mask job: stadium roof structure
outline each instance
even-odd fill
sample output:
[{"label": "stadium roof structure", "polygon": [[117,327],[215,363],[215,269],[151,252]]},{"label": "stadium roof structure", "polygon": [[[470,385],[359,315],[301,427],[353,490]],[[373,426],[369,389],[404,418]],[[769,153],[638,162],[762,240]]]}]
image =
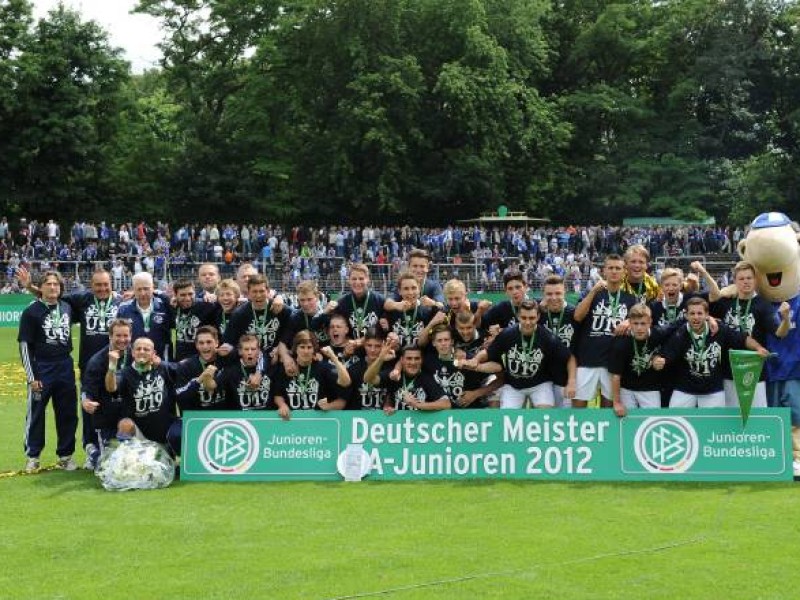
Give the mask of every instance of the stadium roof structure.
[{"label": "stadium roof structure", "polygon": [[638,217],[634,218],[627,218],[623,219],[623,227],[641,227],[664,226],[712,226],[716,224],[714,216],[703,220],[684,220],[660,217]]},{"label": "stadium roof structure", "polygon": [[482,213],[480,217],[469,219],[462,219],[457,222],[467,224],[521,224],[525,225],[550,223],[550,218],[542,218],[528,217],[525,212],[520,212],[508,211],[504,206],[500,206],[497,212],[488,212]]}]

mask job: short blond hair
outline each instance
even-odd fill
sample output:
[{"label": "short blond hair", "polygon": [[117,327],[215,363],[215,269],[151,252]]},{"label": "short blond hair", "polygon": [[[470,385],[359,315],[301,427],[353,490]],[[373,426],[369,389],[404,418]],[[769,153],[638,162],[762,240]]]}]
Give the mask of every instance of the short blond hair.
[{"label": "short blond hair", "polygon": [[466,287],[464,283],[458,279],[454,278],[449,280],[444,284],[443,288],[443,292],[446,297],[451,294],[460,293],[466,293]]},{"label": "short blond hair", "polygon": [[355,263],[350,266],[350,273],[355,272],[361,272],[365,274],[369,278],[370,273],[368,268],[365,264],[361,263]]},{"label": "short blond hair", "polygon": [[652,313],[650,309],[646,304],[638,303],[632,307],[629,311],[627,316],[628,320],[640,319],[645,318],[652,319]]},{"label": "short blond hair", "polygon": [[626,261],[632,256],[636,254],[640,254],[649,262],[650,258],[650,254],[648,250],[642,244],[636,244],[629,247],[625,252],[623,256],[624,260]]},{"label": "short blond hair", "polygon": [[685,278],[682,269],[672,267],[668,267],[663,270],[660,276],[659,283],[663,283],[664,281],[673,277],[677,277],[681,279]]},{"label": "short blond hair", "polygon": [[750,262],[744,261],[738,261],[733,268],[733,273],[734,279],[738,273],[742,271],[751,271],[755,276],[756,272],[755,268]]},{"label": "short blond hair", "polygon": [[298,283],[297,288],[296,287],[298,296],[303,295],[312,295],[318,298],[319,292],[318,287],[316,282],[312,280],[305,280]]},{"label": "short blond hair", "polygon": [[240,287],[237,282],[233,279],[228,278],[223,280],[219,282],[215,290],[215,293],[218,294],[222,291],[233,291],[237,298],[241,295],[241,291]]}]

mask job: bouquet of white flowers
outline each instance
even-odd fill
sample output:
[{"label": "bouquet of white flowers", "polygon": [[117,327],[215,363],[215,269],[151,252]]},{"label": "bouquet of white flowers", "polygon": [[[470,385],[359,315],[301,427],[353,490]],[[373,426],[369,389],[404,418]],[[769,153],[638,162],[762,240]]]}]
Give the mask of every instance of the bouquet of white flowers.
[{"label": "bouquet of white flowers", "polygon": [[173,460],[162,446],[154,442],[132,439],[123,442],[116,448],[104,454],[101,458],[96,474],[105,489],[115,491],[123,491],[135,489],[155,489],[169,486],[174,479],[175,465]]}]

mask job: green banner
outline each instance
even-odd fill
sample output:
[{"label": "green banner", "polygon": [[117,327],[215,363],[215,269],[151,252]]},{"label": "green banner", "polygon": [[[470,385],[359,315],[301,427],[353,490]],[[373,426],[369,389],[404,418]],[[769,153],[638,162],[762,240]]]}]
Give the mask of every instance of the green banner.
[{"label": "green banner", "polygon": [[746,426],[750,413],[757,385],[760,378],[764,360],[757,352],[744,350],[729,350],[729,360],[740,409],[743,427]]},{"label": "green banner", "polygon": [[183,423],[182,479],[187,481],[320,480],[342,481],[344,472],[352,475],[353,458],[362,463],[361,476],[368,480],[464,479],[483,478],[607,481],[634,480],[729,481],[764,481],[793,479],[789,409],[754,409],[745,433],[737,409],[699,409],[695,410],[632,411],[621,420],[610,410],[462,410],[431,413],[402,411],[388,417],[379,411],[294,412],[290,421],[282,421],[275,412],[186,412]]},{"label": "green banner", "polygon": [[35,298],[29,294],[4,294],[0,296],[0,328],[18,328],[22,312]]}]

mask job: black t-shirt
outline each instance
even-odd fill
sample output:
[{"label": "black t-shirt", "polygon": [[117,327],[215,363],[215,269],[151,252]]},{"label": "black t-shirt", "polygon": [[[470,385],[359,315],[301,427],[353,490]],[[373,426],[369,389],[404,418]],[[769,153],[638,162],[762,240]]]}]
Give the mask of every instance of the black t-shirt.
[{"label": "black t-shirt", "polygon": [[111,323],[117,316],[119,301],[111,297],[105,300],[98,300],[91,292],[85,291],[62,296],[62,300],[70,305],[73,311],[72,320],[80,324],[80,338],[78,367],[83,370],[90,358],[109,343],[109,327]]},{"label": "black t-shirt", "polygon": [[[463,370],[455,367],[453,360],[443,359],[435,354],[426,354],[423,363],[423,371],[427,374],[432,376],[434,380],[442,389],[451,401],[453,409],[462,407],[456,402],[465,391],[473,391],[481,388],[486,375],[472,370]],[[482,408],[486,406],[485,402],[477,401],[468,406],[471,408]]]},{"label": "black t-shirt", "polygon": [[425,326],[429,323],[435,312],[431,307],[426,307],[420,305],[408,311],[388,311],[386,315],[389,325],[389,331],[397,334],[400,339],[400,348],[409,345],[416,345],[420,334]]},{"label": "black t-shirt", "polygon": [[230,312],[226,313],[220,304],[219,308],[216,314],[217,317],[214,325],[218,328],[220,340],[226,340],[226,335],[227,327],[229,323],[231,318],[237,307],[234,307]]},{"label": "black t-shirt", "polygon": [[175,371],[162,363],[144,372],[140,372],[132,365],[125,368],[119,377],[118,388],[123,403],[123,416],[132,419],[147,439],[165,444],[167,431],[175,418]]},{"label": "black t-shirt", "polygon": [[[201,360],[200,356],[196,355],[180,361],[177,366],[177,388],[176,393],[178,405],[181,411],[194,410],[223,410],[227,408],[224,390],[219,386],[213,391],[209,392],[195,379],[203,372],[208,364]],[[210,363],[219,366],[218,361]]]},{"label": "black t-shirt", "polygon": [[346,293],[338,299],[334,313],[342,315],[347,319],[350,326],[350,336],[355,339],[364,336],[368,328],[378,328],[380,319],[384,316],[384,307],[385,300],[384,296],[373,291],[369,291],[360,298],[355,298],[352,292]]},{"label": "black t-shirt", "polygon": [[627,284],[629,288],[637,303],[647,304],[648,300],[648,295],[647,288],[645,284],[644,279],[638,283],[634,284],[634,283],[628,281]]},{"label": "black t-shirt", "polygon": [[[581,325],[574,320],[574,307],[566,304],[562,310],[557,312],[551,312],[545,309],[540,309],[540,323],[554,335],[571,353],[575,354],[575,334]],[[564,387],[568,379],[568,374],[567,363],[559,361],[549,363],[553,384]]]},{"label": "black t-shirt", "polygon": [[434,402],[446,396],[444,391],[431,376],[421,372],[412,378],[402,373],[399,381],[393,381],[389,376],[389,371],[383,371],[381,375],[380,386],[387,390],[387,403],[398,410],[416,410],[406,404],[403,397],[406,390],[420,402]]},{"label": "black t-shirt", "polygon": [[620,387],[634,391],[657,391],[663,387],[663,370],[659,371],[653,369],[651,364],[653,357],[660,353],[661,346],[671,335],[676,330],[673,328],[653,328],[645,341],[636,341],[632,335],[619,336],[614,339],[608,368],[610,373],[621,377]]},{"label": "black t-shirt", "polygon": [[249,377],[257,371],[257,367],[245,367],[240,360],[217,372],[215,379],[218,387],[224,394],[226,407],[231,410],[259,410],[274,409],[275,407],[272,401],[273,375],[271,371],[263,374],[259,388],[251,389],[246,385]]},{"label": "black t-shirt", "polygon": [[574,319],[574,307],[569,305],[565,305],[562,311],[555,312],[551,312],[545,309],[540,310],[540,324],[550,331],[556,338],[560,340],[565,347],[572,348],[573,339],[579,325]]},{"label": "black t-shirt", "polygon": [[252,303],[248,302],[236,309],[227,324],[224,341],[236,347],[241,336],[245,334],[252,334],[258,337],[261,349],[265,354],[270,352],[282,339],[283,330],[287,325],[292,312],[285,305],[277,315],[271,313],[271,300],[264,310],[255,310]]},{"label": "black t-shirt", "polygon": [[504,300],[490,307],[483,316],[481,322],[481,327],[486,330],[495,325],[499,325],[501,330],[518,324],[517,317],[518,308],[514,307],[510,300]]},{"label": "black t-shirt", "polygon": [[607,367],[614,338],[614,331],[619,324],[626,319],[629,309],[638,303],[636,297],[623,291],[610,294],[608,290],[603,289],[594,296],[590,310],[583,320],[577,333],[576,354],[579,367]]},{"label": "black t-shirt", "polygon": [[190,309],[175,308],[175,319],[176,341],[175,360],[179,361],[197,354],[195,344],[197,329],[202,326],[207,325],[216,326],[219,321],[220,305],[202,301],[195,301]]},{"label": "black t-shirt", "polygon": [[729,349],[744,349],[746,337],[741,332],[721,324],[715,336],[710,331],[696,340],[688,330],[688,326],[680,327],[663,346],[663,355],[669,363],[675,363],[674,389],[688,394],[701,395],[722,391],[724,375],[723,357]]},{"label": "black t-shirt", "polygon": [[38,300],[30,304],[21,314],[18,336],[18,342],[23,342],[27,344],[28,356],[23,356],[23,362],[28,360],[34,375],[38,378],[37,361],[54,361],[69,358],[72,350],[71,330],[72,312],[70,305],[62,301],[49,305],[42,301]]},{"label": "black t-shirt", "polygon": [[[774,335],[778,328],[780,323],[778,315],[773,305],[762,297],[756,295],[750,301],[728,298],[722,298],[710,305],[710,313],[727,325],[747,336],[752,337],[763,346],[766,346],[768,335]],[[733,379],[728,352],[725,352],[723,359],[724,378],[729,380]],[[764,369],[761,373],[760,380],[764,382],[766,374]]]},{"label": "black t-shirt", "polygon": [[351,385],[348,389],[347,398],[347,410],[364,410],[381,409],[385,403],[387,392],[386,388],[380,385],[373,386],[364,381],[364,375],[368,367],[366,360],[361,360],[347,369],[351,379]]},{"label": "black t-shirt", "polygon": [[551,363],[566,363],[570,355],[569,350],[548,330],[540,322],[532,336],[523,336],[519,326],[511,327],[503,331],[492,341],[487,351],[489,361],[500,363],[504,368],[505,382],[516,389],[530,388],[551,380]]},{"label": "black t-shirt", "polygon": [[775,310],[771,303],[760,296],[756,295],[749,300],[741,300],[737,298],[721,298],[710,305],[710,314],[719,319],[726,325],[738,330],[744,334],[752,337],[762,345],[766,345],[768,335],[774,335],[779,325],[779,319]]},{"label": "black t-shirt", "polygon": [[287,375],[282,365],[278,366],[274,395],[282,397],[291,410],[309,410],[320,409],[318,404],[320,400],[325,399],[330,403],[341,396],[337,384],[337,376],[331,369],[328,363],[316,361],[305,367],[298,366],[299,374],[293,377]]},{"label": "black t-shirt", "polygon": [[313,315],[308,315],[300,309],[292,311],[284,332],[283,341],[288,348],[292,347],[294,338],[297,333],[304,330],[308,330],[312,332],[321,346],[329,343],[330,339],[327,331],[329,320],[329,316],[320,311]]}]

